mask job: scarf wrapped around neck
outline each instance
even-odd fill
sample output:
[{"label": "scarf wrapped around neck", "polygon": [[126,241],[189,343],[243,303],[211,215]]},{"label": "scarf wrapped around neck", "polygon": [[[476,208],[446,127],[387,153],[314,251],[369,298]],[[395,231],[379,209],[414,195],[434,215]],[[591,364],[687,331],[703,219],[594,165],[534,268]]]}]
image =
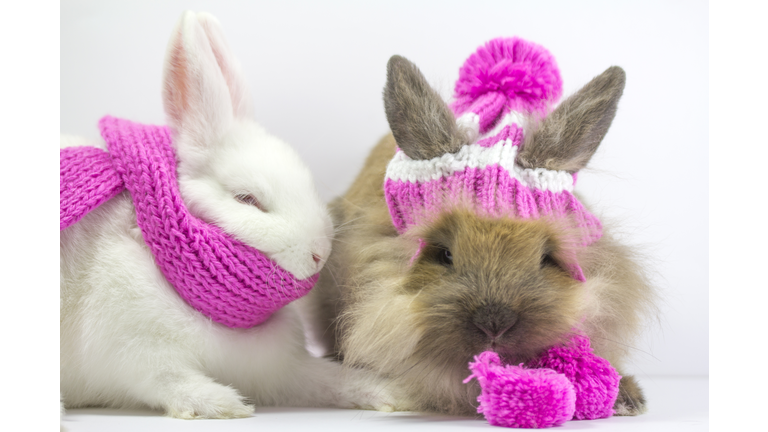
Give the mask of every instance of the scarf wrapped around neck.
[{"label": "scarf wrapped around neck", "polygon": [[177,179],[175,154],[171,145],[171,133],[169,127],[144,125],[107,116],[99,121],[101,133],[107,144],[108,152],[94,147],[68,147],[60,150],[60,231],[74,224],[88,213],[125,189],[130,192],[136,212],[137,222],[158,266],[168,281],[188,304],[214,321],[233,328],[249,328],[264,322],[277,310],[308,293],[318,279],[318,274],[300,281],[261,252],[228,235],[220,229],[190,214],[180,195]]}]

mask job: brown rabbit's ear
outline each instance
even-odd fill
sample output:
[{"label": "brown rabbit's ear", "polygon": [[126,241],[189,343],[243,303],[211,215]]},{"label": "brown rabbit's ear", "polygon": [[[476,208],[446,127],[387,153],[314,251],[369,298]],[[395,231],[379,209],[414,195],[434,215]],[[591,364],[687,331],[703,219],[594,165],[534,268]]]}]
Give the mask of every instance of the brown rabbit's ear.
[{"label": "brown rabbit's ear", "polygon": [[384,91],[385,112],[392,132],[399,147],[412,159],[427,160],[443,154],[456,152],[464,143],[459,136],[455,118],[452,112],[436,91],[431,88],[417,67],[404,57],[396,55],[390,58],[387,65],[387,81]]},{"label": "brown rabbit's ear", "polygon": [[613,66],[592,80],[576,93],[564,101],[550,114],[546,117],[537,129],[528,134],[522,149],[517,157],[517,163],[526,168],[542,168],[575,172],[585,167],[608,131],[616,112],[618,102],[622,95],[625,84],[625,72],[619,66]]}]

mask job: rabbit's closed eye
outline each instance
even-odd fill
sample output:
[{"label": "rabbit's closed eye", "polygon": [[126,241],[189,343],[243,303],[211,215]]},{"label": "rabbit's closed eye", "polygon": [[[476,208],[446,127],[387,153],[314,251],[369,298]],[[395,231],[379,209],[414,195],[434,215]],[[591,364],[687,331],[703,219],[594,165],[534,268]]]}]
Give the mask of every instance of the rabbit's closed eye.
[{"label": "rabbit's closed eye", "polygon": [[267,213],[267,209],[263,205],[253,194],[240,193],[235,195],[235,198],[238,202],[258,208],[261,212]]}]

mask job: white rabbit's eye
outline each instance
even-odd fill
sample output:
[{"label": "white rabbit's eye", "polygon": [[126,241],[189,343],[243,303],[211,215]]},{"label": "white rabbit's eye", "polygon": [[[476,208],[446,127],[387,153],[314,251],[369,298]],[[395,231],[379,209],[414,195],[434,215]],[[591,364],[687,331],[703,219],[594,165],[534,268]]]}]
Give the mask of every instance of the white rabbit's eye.
[{"label": "white rabbit's eye", "polygon": [[266,212],[266,210],[261,203],[257,200],[255,196],[251,194],[236,194],[235,199],[240,203],[256,207],[263,212]]}]

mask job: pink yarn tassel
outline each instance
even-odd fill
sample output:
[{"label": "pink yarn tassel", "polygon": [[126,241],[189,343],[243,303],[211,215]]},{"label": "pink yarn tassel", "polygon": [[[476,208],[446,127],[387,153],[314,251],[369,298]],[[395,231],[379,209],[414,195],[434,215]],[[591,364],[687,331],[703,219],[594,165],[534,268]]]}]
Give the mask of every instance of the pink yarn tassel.
[{"label": "pink yarn tassel", "polygon": [[620,377],[614,368],[605,360],[593,354],[588,337],[575,334],[567,345],[553,347],[544,352],[541,356],[525,365],[502,365],[497,353],[488,350],[475,357],[475,361],[469,364],[471,374],[464,383],[476,378],[481,388],[481,394],[478,398],[478,413],[484,414],[490,425],[515,428],[543,428],[559,425],[571,419],[585,420],[603,418],[613,415],[613,406],[618,395]]}]

